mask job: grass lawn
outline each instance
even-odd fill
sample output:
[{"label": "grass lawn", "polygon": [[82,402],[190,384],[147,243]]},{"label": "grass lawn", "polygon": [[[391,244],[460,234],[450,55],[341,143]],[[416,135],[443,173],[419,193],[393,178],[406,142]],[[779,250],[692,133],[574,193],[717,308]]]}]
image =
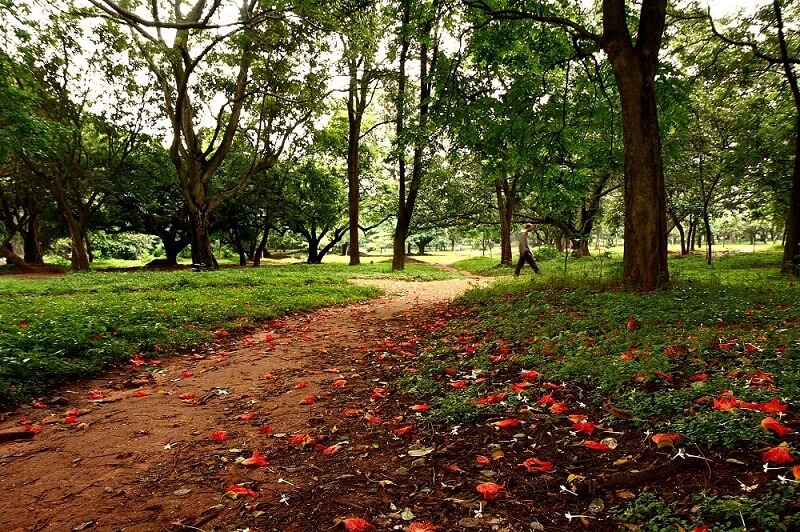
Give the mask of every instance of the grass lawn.
[{"label": "grass lawn", "polygon": [[0,278],[0,399],[0,405],[29,399],[62,382],[96,373],[111,364],[129,360],[134,353],[157,357],[160,352],[189,349],[210,342],[219,331],[243,329],[290,312],[301,311],[373,297],[380,292],[374,288],[353,285],[346,280],[353,277],[429,280],[453,277],[452,273],[423,265],[410,264],[403,272],[390,272],[390,264],[366,264],[358,267],[336,264],[224,269],[216,272],[94,272],[39,279]]},{"label": "grass lawn", "polygon": [[[792,459],[800,459],[800,337],[800,291],[795,280],[778,274],[781,251],[776,248],[763,252],[720,255],[709,268],[701,255],[670,258],[671,289],[643,295],[617,289],[614,280],[619,276],[621,260],[593,257],[568,262],[565,274],[563,257],[540,260],[543,274],[535,277],[528,268],[523,278],[500,280],[489,288],[471,291],[461,300],[467,310],[429,344],[417,373],[403,378],[403,389],[417,397],[430,398],[432,420],[455,425],[483,419],[493,410],[527,412],[529,406],[550,416],[555,431],[570,427],[564,415],[548,407],[545,397],[574,412],[588,414],[591,422],[625,432],[641,434],[638,443],[625,440],[632,449],[651,454],[655,448],[649,436],[660,433],[681,436],[673,451],[667,444],[663,450],[675,454],[679,446],[696,455],[726,457],[724,465],[729,467],[746,486],[731,493],[702,492],[702,486],[687,494],[668,496],[669,488],[654,478],[635,499],[622,502],[613,510],[621,521],[637,530],[687,530],[704,523],[716,530],[754,530],[800,530],[800,508],[791,465],[765,454],[769,448],[785,448]],[[454,264],[481,273],[494,265],[488,259],[471,259]],[[582,434],[572,431],[558,445],[579,445]],[[467,379],[467,389],[453,389],[451,379]],[[490,399],[507,392],[502,408]],[[485,377],[485,382],[470,384],[477,377]],[[518,382],[518,389],[509,390],[509,383]]]}]

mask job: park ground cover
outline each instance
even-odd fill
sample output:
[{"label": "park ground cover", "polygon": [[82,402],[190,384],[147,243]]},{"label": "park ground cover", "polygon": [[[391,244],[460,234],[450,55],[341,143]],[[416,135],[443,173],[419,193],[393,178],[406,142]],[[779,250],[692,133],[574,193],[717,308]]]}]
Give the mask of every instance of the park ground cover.
[{"label": "park ground cover", "polygon": [[0,382],[0,404],[14,403],[40,394],[63,382],[92,375],[112,364],[126,361],[136,354],[146,359],[159,358],[162,353],[190,350],[236,333],[243,334],[257,324],[288,313],[345,303],[376,296],[380,290],[347,282],[352,277],[422,280],[449,278],[455,274],[425,265],[411,264],[402,272],[392,273],[388,264],[377,263],[352,268],[343,264],[224,269],[216,272],[94,272],[36,279],[23,279],[13,276],[0,277]]},{"label": "park ground cover", "polygon": [[[561,512],[573,526],[591,529],[684,530],[793,530],[800,526],[796,464],[800,359],[799,292],[793,281],[777,274],[777,252],[723,256],[709,268],[701,257],[676,258],[670,262],[673,288],[644,295],[617,290],[612,282],[618,263],[597,258],[563,271],[549,260],[540,279],[498,282],[490,288],[467,293],[457,313],[416,358],[411,373],[401,378],[400,388],[429,404],[428,419],[440,425],[439,433],[459,432],[459,438],[473,443],[469,449],[474,473],[503,497],[531,499],[533,483],[540,486],[536,499]],[[480,271],[488,262],[472,258],[466,265]]]}]

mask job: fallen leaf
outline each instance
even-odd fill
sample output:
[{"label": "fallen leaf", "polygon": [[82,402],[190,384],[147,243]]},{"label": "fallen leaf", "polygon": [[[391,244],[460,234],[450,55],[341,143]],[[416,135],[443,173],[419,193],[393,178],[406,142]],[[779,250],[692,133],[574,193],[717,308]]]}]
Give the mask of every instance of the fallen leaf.
[{"label": "fallen leaf", "polygon": [[416,448],[412,448],[407,451],[407,454],[412,457],[423,457],[428,455],[432,453],[435,449],[435,447],[420,447]]}]

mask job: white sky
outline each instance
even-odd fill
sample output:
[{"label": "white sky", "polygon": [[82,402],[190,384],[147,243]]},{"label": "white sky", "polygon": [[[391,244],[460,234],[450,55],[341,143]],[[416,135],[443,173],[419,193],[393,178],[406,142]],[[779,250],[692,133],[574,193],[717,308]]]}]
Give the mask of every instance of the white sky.
[{"label": "white sky", "polygon": [[765,4],[767,0],[760,0],[756,1],[752,0],[704,0],[703,4],[710,6],[712,15],[715,19],[725,16],[735,14],[739,9],[744,8],[749,12],[758,7]]}]

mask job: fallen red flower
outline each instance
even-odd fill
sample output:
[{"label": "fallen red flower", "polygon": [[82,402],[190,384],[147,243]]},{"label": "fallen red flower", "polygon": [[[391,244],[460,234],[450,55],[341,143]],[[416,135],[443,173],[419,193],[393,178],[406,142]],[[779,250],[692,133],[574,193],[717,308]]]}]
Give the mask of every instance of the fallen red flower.
[{"label": "fallen red flower", "polygon": [[288,438],[287,441],[289,444],[298,445],[303,445],[303,446],[312,444],[316,442],[316,440],[306,433],[298,433]]},{"label": "fallen red flower", "polygon": [[492,482],[486,482],[488,483],[483,483],[476,486],[476,490],[482,495],[485,500],[490,501],[498,499],[502,497],[505,489],[505,484],[501,485],[496,484]]},{"label": "fallen red flower", "polygon": [[237,496],[243,496],[248,495],[255,498],[259,496],[259,494],[253,490],[243,486],[233,485],[228,487],[226,491],[226,495],[229,493],[235,494]]},{"label": "fallen red flower", "polygon": [[491,423],[493,425],[499,428],[509,428],[518,427],[520,424],[520,420],[513,418],[509,418],[511,419],[506,419],[498,421]]},{"label": "fallen red flower", "polygon": [[762,420],[760,425],[766,430],[771,430],[777,434],[778,436],[782,437],[793,432],[793,430],[785,425],[781,423],[772,417],[767,417]]},{"label": "fallen red flower", "polygon": [[182,378],[188,378],[193,376],[194,375],[193,372],[187,370],[183,370],[182,373]]},{"label": "fallen red flower", "polygon": [[555,402],[548,408],[553,414],[558,415],[563,414],[569,411],[569,407],[565,404],[560,402]]},{"label": "fallen red flower", "polygon": [[787,405],[780,403],[779,399],[775,398],[768,402],[759,404],[759,409],[763,412],[770,414],[776,414],[787,411]]},{"label": "fallen red flower", "polygon": [[604,452],[613,450],[609,446],[603,443],[595,441],[588,440],[583,442],[583,446],[593,450],[600,451]]},{"label": "fallen red flower", "polygon": [[377,425],[381,424],[383,420],[380,418],[370,413],[366,413],[363,418],[364,420],[373,425]]},{"label": "fallen red flower", "polygon": [[530,383],[526,381],[525,381],[517,383],[513,383],[510,385],[510,389],[514,392],[519,393],[525,390],[531,386],[531,383]]},{"label": "fallen red flower", "polygon": [[780,445],[763,452],[762,457],[765,462],[771,462],[779,465],[793,463],[794,459],[792,456],[787,444],[785,442]]},{"label": "fallen red flower", "polygon": [[30,432],[34,434],[38,434],[42,433],[43,429],[40,427],[35,425],[29,424],[24,424],[23,427],[27,432]]},{"label": "fallen red flower", "polygon": [[422,403],[424,404],[419,404],[411,406],[410,409],[415,412],[424,412],[429,411],[431,407],[426,403]]},{"label": "fallen red flower", "polygon": [[402,437],[407,435],[411,433],[413,431],[414,427],[413,425],[406,425],[408,426],[401,427],[394,430],[393,429],[393,434],[398,437]]},{"label": "fallen red flower", "polygon": [[273,433],[273,428],[269,425],[263,425],[259,430],[259,434],[264,435],[272,435]]},{"label": "fallen red flower", "polygon": [[348,382],[344,379],[340,379],[336,380],[331,384],[335,387],[344,387],[347,383]]},{"label": "fallen red flower", "polygon": [[77,416],[71,415],[73,416],[66,416],[64,420],[64,423],[67,424],[74,424],[78,422],[78,420]]},{"label": "fallen red flower", "polygon": [[637,330],[640,326],[639,322],[638,321],[635,317],[631,316],[626,325],[627,330],[630,331]]},{"label": "fallen red flower", "polygon": [[375,526],[370,523],[362,518],[351,517],[342,520],[341,522],[345,528],[346,532],[368,532],[372,530],[375,530]]},{"label": "fallen red flower", "polygon": [[556,402],[554,398],[553,398],[551,394],[548,394],[537,400],[538,405],[539,404],[548,404],[552,405]]},{"label": "fallen red flower", "polygon": [[150,395],[149,392],[148,392],[141,390],[137,390],[134,394],[135,397],[140,398]]},{"label": "fallen red flower", "polygon": [[792,473],[794,477],[796,480],[800,480],[800,465],[796,466],[795,465],[792,469]]},{"label": "fallen red flower", "polygon": [[464,389],[468,386],[467,385],[466,381],[462,380],[458,380],[460,381],[455,381],[450,383],[450,386],[456,389]]},{"label": "fallen red flower", "polygon": [[142,359],[140,355],[136,354],[137,355],[134,355],[131,361],[133,365],[138,367],[146,364],[146,362]]},{"label": "fallen red flower", "polygon": [[214,441],[220,442],[228,440],[228,433],[225,431],[219,430],[221,431],[216,431],[211,433],[210,438],[213,442]]},{"label": "fallen red flower", "polygon": [[307,383],[304,381],[299,381],[295,386],[294,388],[297,389],[302,389],[306,387],[307,387]]},{"label": "fallen red flower", "polygon": [[594,433],[598,426],[591,422],[585,422],[583,423],[574,423],[572,426],[573,430],[590,435]]},{"label": "fallen red flower", "polygon": [[476,457],[476,462],[480,464],[487,465],[491,463],[491,459],[490,458],[483,455],[480,455]]},{"label": "fallen red flower", "polygon": [[660,448],[667,447],[674,448],[674,443],[680,440],[682,436],[678,434],[657,433],[652,436],[652,441]]},{"label": "fallen red flower", "polygon": [[92,390],[87,394],[87,398],[90,399],[94,400],[101,399],[105,397],[103,392],[100,390]]},{"label": "fallen red flower", "polygon": [[712,398],[713,408],[718,410],[727,411],[731,411],[738,406],[738,400],[734,397],[725,397],[721,399]]},{"label": "fallen red flower", "polygon": [[538,378],[540,375],[540,373],[534,370],[529,370],[527,371],[523,371],[521,374],[522,378],[526,381],[534,380]]},{"label": "fallen red flower", "polygon": [[236,417],[240,420],[247,421],[248,421],[252,420],[255,416],[255,412],[250,411],[252,412],[243,413]]},{"label": "fallen red flower", "polygon": [[266,458],[260,454],[258,450],[254,450],[252,456],[242,461],[241,464],[248,467],[265,467],[269,465],[269,464]]},{"label": "fallen red flower", "polygon": [[341,415],[344,417],[357,417],[361,415],[363,411],[359,409],[346,409],[342,411]]},{"label": "fallen red flower", "polygon": [[701,373],[693,375],[689,378],[689,381],[694,382],[699,382],[706,381],[710,379],[709,375],[705,373]]},{"label": "fallen red flower", "polygon": [[550,470],[554,467],[552,462],[540,460],[536,458],[529,458],[519,465],[525,467],[529,473],[538,473],[551,471]]},{"label": "fallen red flower", "polygon": [[301,404],[314,404],[316,401],[316,397],[312,395],[305,397],[302,401],[301,399]]},{"label": "fallen red flower", "polygon": [[344,446],[336,444],[328,447],[326,447],[322,450],[322,454],[328,456],[332,456],[336,454],[341,450],[345,447]]}]

